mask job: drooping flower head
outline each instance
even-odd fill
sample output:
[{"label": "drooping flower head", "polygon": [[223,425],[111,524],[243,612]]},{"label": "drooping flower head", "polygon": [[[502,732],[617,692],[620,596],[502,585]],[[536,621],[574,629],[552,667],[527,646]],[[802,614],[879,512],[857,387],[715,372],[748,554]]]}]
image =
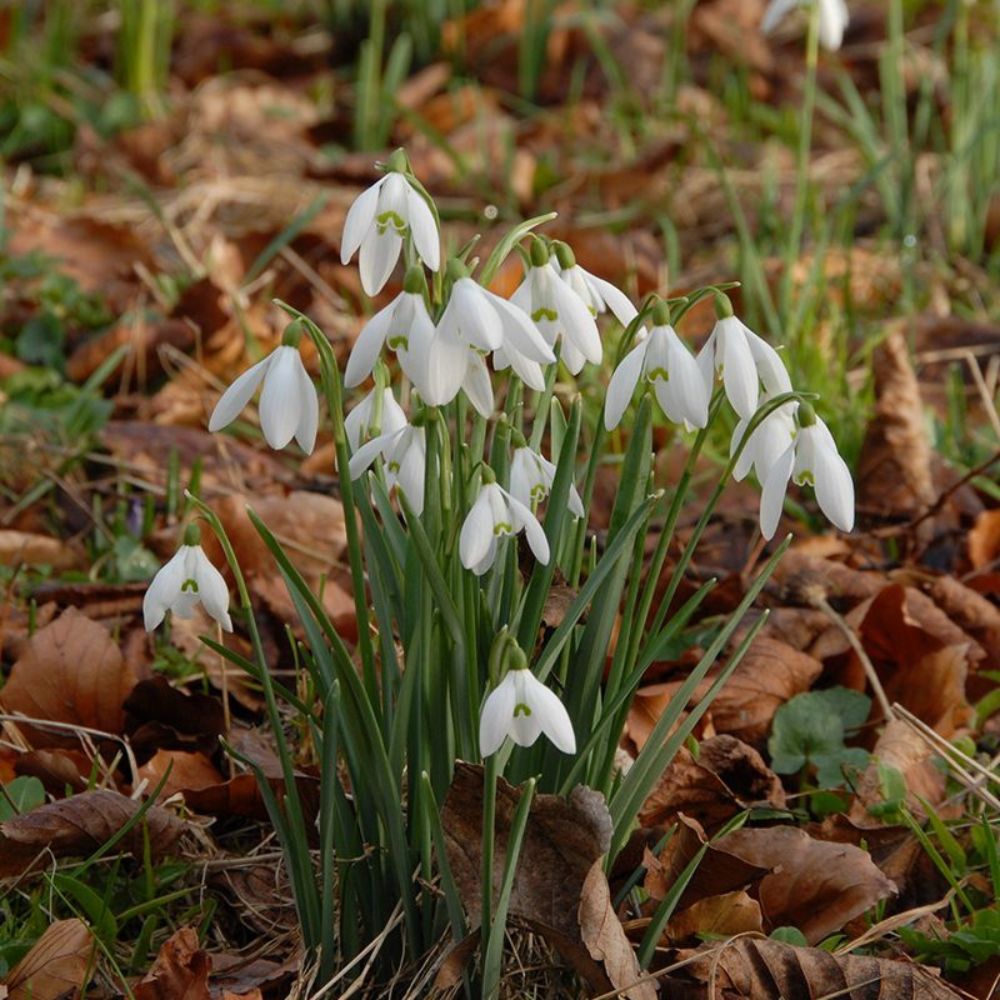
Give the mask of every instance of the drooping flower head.
[{"label": "drooping flower head", "polygon": [[298,347],[301,337],[301,323],[296,319],[286,329],[281,346],[241,375],[229,386],[217,402],[209,422],[209,431],[219,431],[234,420],[247,404],[259,385],[263,382],[259,408],[261,428],[269,447],[282,450],[294,437],[305,453],[312,453],[318,428],[318,398],[316,390],[304,367]]},{"label": "drooping flower head", "polygon": [[185,532],[184,541],[172,558],[157,572],[146,591],[143,601],[144,626],[147,632],[155,630],[163,620],[168,610],[180,618],[191,619],[196,605],[200,602],[208,613],[226,631],[232,631],[232,622],[228,611],[229,595],[223,576],[209,561],[200,544],[200,531],[196,525],[189,525]]},{"label": "drooping flower head", "polygon": [[368,295],[376,295],[386,283],[399,257],[405,236],[409,234],[419,258],[434,272],[440,267],[440,244],[436,221],[428,203],[410,180],[405,154],[399,149],[388,160],[385,176],[359,195],[350,208],[345,221],[341,247],[341,262],[346,265],[360,247],[359,270],[363,288]]},{"label": "drooping flower head", "polygon": [[495,561],[499,539],[507,535],[513,535],[523,530],[530,548],[540,563],[547,564],[550,557],[549,545],[543,529],[529,507],[497,484],[492,470],[486,468],[483,472],[484,481],[477,498],[464,521],[460,534],[459,549],[462,564],[479,576],[487,572]]},{"label": "drooping flower head", "polygon": [[345,431],[347,439],[353,451],[357,451],[363,442],[382,434],[391,434],[406,426],[407,422],[406,414],[394,398],[391,388],[380,389],[377,385],[345,417]]},{"label": "drooping flower head", "polygon": [[549,249],[542,240],[536,239],[531,245],[530,260],[524,279],[512,296],[511,301],[528,315],[550,347],[554,347],[559,340],[562,344],[562,359],[572,374],[578,374],[586,361],[599,365],[602,358],[603,350],[595,319],[589,307],[591,296],[581,297],[570,282],[563,281],[554,266]]},{"label": "drooping flower head", "polygon": [[643,378],[651,384],[658,403],[669,420],[692,427],[704,428],[708,419],[708,393],[696,362],[671,325],[668,306],[661,302],[654,307],[652,328],[622,360],[609,382],[605,405],[605,427],[610,430],[617,426],[631,400],[638,382]]},{"label": "drooping flower head", "polygon": [[854,487],[849,469],[837,450],[835,442],[828,428],[807,403],[799,403],[797,416],[798,430],[793,441],[772,465],[763,482],[760,511],[761,534],[767,539],[772,538],[778,526],[789,477],[799,485],[812,485],[821,511],[836,527],[845,532],[851,531],[854,523]]},{"label": "drooping flower head", "polygon": [[849,21],[849,12],[845,0],[771,0],[764,14],[761,24],[762,31],[767,34],[773,31],[781,20],[794,8],[800,6],[807,6],[814,2],[818,4],[819,30],[819,43],[829,50],[835,51],[841,47],[845,31]]},{"label": "drooping flower head", "polygon": [[559,750],[570,755],[576,752],[575,734],[568,713],[556,694],[536,678],[528,668],[524,667],[507,671],[501,683],[487,696],[482,709],[479,734],[480,751],[484,758],[498,751],[508,736],[519,746],[532,746],[543,732]]},{"label": "drooping flower head", "polygon": [[352,480],[359,478],[372,464],[380,454],[385,460],[386,485],[390,492],[395,488],[402,490],[409,504],[418,516],[423,511],[426,469],[426,438],[424,426],[412,426],[404,421],[403,426],[373,438],[356,450],[349,461],[349,473]]},{"label": "drooping flower head", "polygon": [[589,310],[595,317],[610,311],[623,327],[627,327],[637,314],[638,310],[625,294],[610,282],[591,273],[578,264],[571,248],[564,242],[554,241],[552,245],[554,252],[552,263],[564,283],[568,284],[587,305]]}]

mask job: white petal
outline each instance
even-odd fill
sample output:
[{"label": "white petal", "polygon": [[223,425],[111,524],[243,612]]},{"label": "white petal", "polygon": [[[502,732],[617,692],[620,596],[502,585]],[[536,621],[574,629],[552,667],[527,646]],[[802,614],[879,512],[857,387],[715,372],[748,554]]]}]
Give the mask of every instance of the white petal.
[{"label": "white petal", "polygon": [[515,450],[511,464],[510,475],[510,494],[523,504],[530,507],[532,499],[532,491],[541,484],[537,466],[530,448],[522,447]]},{"label": "white petal", "polygon": [[492,415],[494,407],[494,399],[491,380],[488,368],[484,360],[474,352],[470,351],[468,356],[465,376],[462,385],[463,389],[473,406],[481,416],[487,418]]},{"label": "white petal", "polygon": [[352,409],[345,418],[345,433],[352,450],[357,451],[362,436],[366,434],[369,428],[374,401],[374,395],[377,390],[373,389],[358,403]]},{"label": "white petal", "polygon": [[[459,340],[439,330],[433,332],[428,348],[428,355],[426,365],[427,391],[426,400],[432,405],[443,405],[452,401],[462,387],[470,363],[471,349]],[[488,403],[492,411],[492,395]],[[487,372],[487,383],[490,378]]]},{"label": "white petal", "polygon": [[579,374],[587,360],[583,353],[579,351],[572,342],[565,340],[563,343],[560,355],[560,359],[565,365],[567,369],[571,374],[575,375]]},{"label": "white petal", "polygon": [[208,427],[210,432],[215,432],[226,426],[235,419],[247,404],[267,372],[269,364],[274,356],[273,352],[268,357],[257,363],[239,376],[225,391],[218,401],[210,418]]},{"label": "white petal", "polygon": [[514,714],[509,734],[516,744],[527,747],[533,745],[542,731],[542,719],[533,709],[533,691],[529,686],[534,679],[527,669],[511,671],[514,677],[515,699]]},{"label": "white petal", "polygon": [[815,494],[821,510],[832,523],[842,531],[849,532],[853,529],[855,512],[854,484],[847,464],[836,452],[824,448],[817,457],[817,467],[815,473]]},{"label": "white petal", "polygon": [[440,264],[440,242],[433,214],[427,203],[420,194],[407,184],[406,200],[408,221],[413,242],[419,256],[430,270],[438,271]]},{"label": "white petal", "polygon": [[606,395],[604,419],[606,429],[611,430],[617,427],[630,403],[643,369],[648,341],[642,341],[625,356],[611,377]]},{"label": "white petal", "polygon": [[715,355],[716,347],[716,340],[713,332],[696,355],[696,362],[701,373],[707,396],[711,399],[715,385],[716,369]]},{"label": "white petal", "polygon": [[404,431],[400,430],[392,433],[381,435],[372,439],[360,447],[351,457],[349,461],[349,474],[352,481],[359,478],[362,474],[374,461],[377,456],[387,450]]},{"label": "white petal", "polygon": [[144,627],[147,632],[151,632],[163,621],[166,612],[171,606],[186,578],[185,559],[187,546],[182,546],[168,562],[163,565],[154,577],[144,595],[143,606]]},{"label": "white petal", "polygon": [[486,757],[498,751],[505,739],[512,724],[516,697],[513,672],[509,672],[502,681],[488,696],[483,704],[480,721],[479,742],[481,756]]},{"label": "white petal", "polygon": [[464,277],[455,282],[449,302],[440,324],[447,334],[453,329],[463,341],[485,351],[493,351],[503,345],[503,328],[500,317],[487,299],[483,290],[472,278]]},{"label": "white petal", "polygon": [[418,516],[423,513],[425,485],[425,471],[426,461],[424,432],[423,428],[410,428],[402,435],[400,443],[394,451],[393,459],[400,465],[395,475],[398,485],[403,491],[409,504]]},{"label": "white petal", "polygon": [[482,488],[462,526],[459,543],[462,564],[467,568],[472,568],[482,561],[488,552],[490,544],[494,537],[494,523],[490,492],[499,488],[494,484],[490,484]]},{"label": "white petal", "polygon": [[491,540],[487,551],[483,558],[471,568],[473,573],[478,577],[484,575],[492,566],[495,560],[498,549],[497,538],[494,536]]},{"label": "white petal", "polygon": [[365,380],[371,373],[391,327],[396,310],[403,296],[397,296],[394,300],[373,316],[363,327],[351,351],[344,375],[344,385],[349,388],[353,388]]},{"label": "white petal", "polygon": [[744,326],[744,332],[757,368],[758,376],[766,392],[771,395],[777,395],[791,391],[791,382],[786,368],[778,352],[762,338]]},{"label": "white petal", "polygon": [[294,436],[301,449],[307,454],[311,454],[314,448],[318,429],[319,411],[318,393],[304,366],[300,363],[298,367],[298,376],[300,387],[300,404],[299,419]]},{"label": "white petal", "polygon": [[618,321],[623,327],[627,327],[639,312],[628,297],[613,284],[588,272],[584,272],[593,290],[597,292]]},{"label": "white petal", "polygon": [[739,416],[751,416],[757,408],[758,396],[758,376],[752,353],[739,321],[734,316],[718,321],[716,328],[716,366],[721,368],[727,397]]},{"label": "white petal", "polygon": [[669,345],[670,369],[670,388],[683,420],[694,428],[702,428],[706,426],[708,418],[708,398],[699,368],[694,358],[674,333]]},{"label": "white petal", "polygon": [[556,694],[531,674],[525,685],[525,693],[533,716],[537,716],[542,731],[558,749],[567,754],[576,753],[576,742],[572,724],[566,709]]},{"label": "white petal", "polygon": [[527,506],[509,494],[507,494],[507,498],[516,529],[524,529],[527,541],[537,560],[544,565],[548,564],[550,556],[550,548],[542,526]]},{"label": "white petal", "polygon": [[391,226],[381,233],[374,226],[365,237],[361,245],[359,261],[359,271],[363,288],[369,296],[374,296],[383,288],[394,268],[398,259],[402,245],[402,237]]},{"label": "white petal", "polygon": [[603,354],[603,349],[596,322],[584,302],[566,285],[553,275],[551,283],[553,297],[556,303],[564,337],[576,347],[590,363],[600,364]]},{"label": "white petal", "polygon": [[383,177],[359,195],[350,207],[345,221],[341,244],[341,263],[347,264],[373,226],[378,204],[379,192],[387,178]]},{"label": "white petal", "polygon": [[[506,356],[514,370],[526,385],[539,392],[544,391],[545,387],[545,377],[541,367],[537,362],[526,357],[518,351],[510,347],[505,352]],[[502,360],[494,363],[499,371],[504,367]],[[498,351],[494,358],[502,358],[502,354]]]},{"label": "white petal", "polygon": [[225,631],[233,631],[232,624],[228,609],[229,601],[229,592],[222,574],[209,560],[200,546],[194,546],[195,573],[194,578],[198,586],[198,596],[207,613],[221,625]]},{"label": "white petal", "polygon": [[583,518],[585,515],[585,511],[581,497],[575,485],[571,484],[569,489],[568,500],[568,508],[571,514],[576,518]]},{"label": "white petal", "polygon": [[796,6],[802,1],[800,0],[771,0],[771,1],[763,16],[761,23],[761,31],[765,34],[771,33],[785,16]]},{"label": "white petal", "polygon": [[784,497],[795,460],[793,444],[773,465],[766,477],[763,486],[759,513],[761,532],[765,539],[770,540],[776,531],[782,511]]},{"label": "white petal", "polygon": [[543,364],[549,364],[555,362],[555,355],[528,315],[502,297],[484,289],[484,293],[495,309],[502,323],[503,336],[510,345],[530,360]]},{"label": "white petal", "polygon": [[291,440],[300,421],[301,405],[301,384],[299,374],[302,364],[298,350],[290,346],[281,346],[275,350],[265,378],[259,406],[261,427],[268,445],[275,449],[284,448]]},{"label": "white petal", "polygon": [[849,13],[844,0],[819,0],[819,38],[822,45],[827,49],[833,51],[839,50],[842,44],[843,36],[849,20]]},{"label": "white petal", "polygon": [[[753,465],[754,443],[759,427],[750,437],[737,460],[732,473],[734,480],[738,482],[744,479]],[[745,434],[750,422],[749,418],[740,418],[735,427],[731,436],[729,453],[731,458],[736,454],[737,449]]]}]

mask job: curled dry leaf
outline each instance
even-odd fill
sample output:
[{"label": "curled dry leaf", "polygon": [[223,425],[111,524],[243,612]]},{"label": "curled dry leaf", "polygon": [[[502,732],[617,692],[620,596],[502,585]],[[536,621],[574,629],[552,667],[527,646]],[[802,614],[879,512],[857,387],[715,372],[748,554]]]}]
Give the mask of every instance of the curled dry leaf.
[{"label": "curled dry leaf", "polygon": [[763,921],[759,903],[743,890],[701,899],[669,920],[664,936],[668,942],[680,942],[695,936],[729,937],[733,935],[763,931]]},{"label": "curled dry leaf", "polygon": [[61,1000],[66,997],[80,995],[93,962],[95,941],[82,919],[74,918],[53,922],[10,973],[3,984],[8,1000]]},{"label": "curled dry leaf", "polygon": [[925,428],[923,407],[918,383],[911,364],[904,325],[898,322],[873,354],[876,400],[875,414],[867,428],[859,462],[857,481],[859,507],[895,516],[920,513],[936,499],[931,470],[931,448]]},{"label": "curled dry leaf", "polygon": [[723,944],[702,947],[703,958],[695,952],[680,953],[679,959],[696,959],[666,981],[668,995],[695,984],[702,990],[711,983],[715,996],[735,1000],[769,1000],[773,998],[814,997],[884,1000],[954,1000],[961,995],[921,966],[909,963],[851,955],[833,955],[822,949],[796,947],[774,940],[742,937]]},{"label": "curled dry leaf", "polygon": [[941,576],[934,579],[928,588],[931,599],[945,614],[981,645],[985,651],[988,662],[995,664],[1000,663],[1000,609],[985,597],[952,576]]},{"label": "curled dry leaf", "polygon": [[65,542],[49,536],[31,532],[12,530],[0,530],[0,565],[9,566],[27,565],[32,566],[48,565],[57,570],[76,569],[82,565],[81,553]]},{"label": "curled dry leaf", "polygon": [[173,934],[163,945],[150,971],[134,988],[135,1000],[210,1000],[208,981],[211,969],[210,958],[206,951],[200,948],[196,931],[189,927],[184,927]]},{"label": "curled dry leaf", "polygon": [[920,798],[937,805],[942,799],[945,791],[945,775],[933,764],[934,752],[930,744],[901,719],[895,718],[888,722],[872,751],[870,762],[855,789],[855,796],[848,815],[851,822],[858,827],[882,826],[882,822],[869,812],[869,807],[883,802],[879,764],[893,768],[901,773],[905,780],[907,789],[907,804],[912,811],[919,815],[923,813]]},{"label": "curled dry leaf", "polygon": [[159,799],[165,799],[173,794],[191,789],[200,789],[221,783],[223,779],[218,770],[204,754],[199,752],[192,753],[169,750],[158,750],[151,759],[139,768],[139,779],[147,781],[149,789],[155,788],[166,775],[166,780],[159,795]]},{"label": "curled dry leaf", "polygon": [[717,841],[718,849],[751,864],[772,870],[760,882],[757,893],[768,929],[788,925],[797,927],[811,944],[818,942],[896,891],[895,885],[876,866],[867,852],[848,844],[826,842],[811,838],[804,831],[791,827],[738,829]]},{"label": "curled dry leaf", "polygon": [[[0,704],[7,713],[19,713],[32,718],[81,726],[113,734],[120,734],[124,726],[123,701],[136,682],[135,672],[125,661],[106,628],[70,607],[30,639],[0,694]],[[66,747],[78,745],[78,739],[70,733],[49,730],[18,723],[19,729],[35,747]]]},{"label": "curled dry leaf", "polygon": [[738,812],[753,805],[763,805],[773,809],[783,809],[787,803],[781,782],[754,748],[727,734],[722,734],[703,741],[699,746],[697,760],[686,747],[681,748],[648,797],[640,812],[640,824],[645,827],[670,824],[679,812],[696,819],[709,833],[718,828]]},{"label": "curled dry leaf", "polygon": [[[617,988],[630,1000],[651,1000],[657,995],[653,983],[638,983],[639,967],[612,905],[601,861],[610,843],[611,821],[602,795],[579,785],[568,798],[543,794],[534,796],[510,896],[509,916],[523,921],[551,942],[598,993]],[[483,768],[459,762],[442,811],[448,860],[472,926],[480,920]],[[494,892],[498,894],[505,862],[507,838],[521,792],[501,779],[497,787],[494,871]]]},{"label": "curled dry leaf", "polygon": [[[40,855],[75,856],[90,854],[116,834],[134,817],[141,804],[115,791],[99,788],[39,807],[0,824],[0,876],[18,875]],[[141,821],[133,826],[120,843],[120,848],[142,858],[147,830],[149,847],[155,857],[170,851],[184,829],[184,824],[174,815],[154,805],[146,811]]]}]

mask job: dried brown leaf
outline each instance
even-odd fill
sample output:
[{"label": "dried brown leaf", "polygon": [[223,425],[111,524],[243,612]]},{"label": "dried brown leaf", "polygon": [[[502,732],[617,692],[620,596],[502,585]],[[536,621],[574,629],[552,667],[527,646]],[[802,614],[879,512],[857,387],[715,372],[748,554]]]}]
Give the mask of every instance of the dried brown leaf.
[{"label": "dried brown leaf", "polygon": [[[99,789],[84,792],[66,799],[43,805],[0,824],[0,876],[20,874],[29,863],[43,851],[59,857],[90,854],[116,834],[134,817],[142,804],[114,791]],[[141,821],[133,826],[120,842],[121,848],[141,858],[147,841],[153,854],[159,856],[169,851],[184,830],[184,824],[174,815],[159,807],[153,806],[145,812]]]},{"label": "dried brown leaf", "polygon": [[9,566],[27,565],[32,566],[47,565],[57,570],[65,570],[79,567],[82,563],[81,553],[62,540],[38,533],[4,529],[0,531],[0,565]]},{"label": "dried brown leaf", "polygon": [[208,981],[211,969],[211,963],[207,952],[200,948],[196,931],[189,927],[184,927],[173,934],[163,945],[150,971],[134,988],[135,1000],[210,1000]]},{"label": "dried brown leaf", "polygon": [[[834,955],[822,949],[796,947],[774,940],[743,937],[719,946],[703,946],[704,957],[698,958],[667,984],[668,991],[676,984],[695,982],[702,988],[711,983],[715,996],[729,1000],[773,1000],[803,997],[828,998],[839,997],[854,1000],[956,1000],[960,995],[923,966],[904,962],[850,955]],[[698,953],[680,953],[682,959],[693,957]]]},{"label": "dried brown leaf", "polygon": [[[20,713],[31,718],[82,726],[114,734],[122,733],[124,717],[122,705],[127,694],[135,686],[136,676],[105,628],[70,607],[57,619],[33,635],[14,667],[10,678],[0,693],[0,702],[7,713]],[[71,734],[18,724],[21,731],[35,747],[63,747],[78,745],[78,740]]]},{"label": "dried brown leaf", "polygon": [[668,941],[677,942],[699,935],[707,935],[727,937],[750,932],[763,932],[763,921],[759,903],[743,890],[701,899],[669,920],[664,936]]},{"label": "dried brown leaf", "polygon": [[151,759],[139,768],[139,778],[147,780],[149,789],[155,788],[166,775],[166,780],[159,795],[162,800],[175,793],[199,789],[220,784],[224,780],[218,770],[204,754],[199,752],[186,752],[171,750],[158,750]]},{"label": "dried brown leaf", "polygon": [[6,978],[4,985],[8,992],[8,1000],[59,1000],[63,998],[80,996],[93,962],[95,942],[90,932],[81,919],[73,918],[52,923]]},{"label": "dried brown leaf", "polygon": [[759,882],[758,895],[768,928],[789,925],[797,927],[810,943],[816,943],[865,912],[877,902],[895,893],[897,888],[876,866],[867,852],[847,844],[832,843],[811,838],[802,830],[791,827],[738,829],[717,841],[718,849],[751,864],[772,870]]},{"label": "dried brown leaf", "polygon": [[995,563],[1000,555],[1000,508],[981,512],[973,527],[968,533],[967,542],[969,559],[974,569],[981,569]]}]

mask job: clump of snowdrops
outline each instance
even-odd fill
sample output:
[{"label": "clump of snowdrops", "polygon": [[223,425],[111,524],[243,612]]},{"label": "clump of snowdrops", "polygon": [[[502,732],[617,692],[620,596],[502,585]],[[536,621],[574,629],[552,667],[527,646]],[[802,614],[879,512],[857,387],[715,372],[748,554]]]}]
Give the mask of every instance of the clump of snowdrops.
[{"label": "clump of snowdrops", "polygon": [[[363,288],[376,296],[396,271],[403,289],[364,324],[342,375],[327,339],[311,320],[291,308],[282,346],[237,379],[218,401],[209,426],[218,431],[233,420],[258,390],[261,430],[271,447],[314,448],[320,400],[298,352],[303,335],[316,344],[335,445],[358,625],[357,650],[350,650],[269,529],[250,511],[294,602],[306,639],[295,651],[308,677],[307,695],[281,687],[269,674],[239,564],[212,508],[192,497],[192,508],[221,538],[255,649],[252,662],[205,640],[260,681],[285,775],[281,794],[258,772],[259,783],[282,844],[304,937],[324,983],[378,940],[387,969],[422,955],[449,929],[457,940],[470,931],[446,859],[439,811],[458,760],[484,761],[484,871],[492,871],[493,807],[498,776],[522,786],[524,809],[535,790],[566,794],[580,782],[604,793],[613,827],[609,864],[624,846],[645,797],[744,653],[763,617],[732,651],[704,699],[685,713],[691,695],[715,664],[788,543],[779,544],[626,771],[615,758],[619,737],[642,673],[670,646],[712,587],[711,581],[671,614],[678,585],[727,480],[754,473],[762,486],[760,525],[766,539],[775,535],[788,480],[813,485],[821,511],[842,531],[853,527],[853,486],[829,432],[803,394],[794,390],[779,352],[739,321],[721,285],[674,298],[650,297],[637,308],[622,291],[577,264],[570,246],[536,234],[552,216],[531,219],[508,232],[482,261],[475,240],[450,257],[443,256],[437,208],[397,150],[379,181],[359,196],[347,215],[342,241],[343,262],[358,254]],[[221,578],[189,529],[179,552],[160,572],[146,593],[146,627],[156,627],[167,609],[187,615],[199,599],[224,628],[231,626]],[[699,453],[715,418],[728,405],[738,416],[729,459],[659,600],[657,586]],[[309,830],[295,780],[294,753],[286,735],[289,712],[310,732],[322,769],[318,830]],[[608,530],[600,539],[587,525],[598,468],[608,457],[610,431],[627,440]],[[654,483],[652,426],[657,409],[690,445],[686,466],[678,482]],[[489,888],[483,894],[483,990],[495,988],[504,923]],[[708,296],[719,318],[697,357],[675,329],[683,314]],[[614,367],[600,407],[585,407],[571,379],[589,365]],[[509,301],[488,289],[501,264],[514,251],[521,255],[525,277]],[[573,596],[559,621],[543,626],[546,602],[557,580]],[[368,388],[345,412],[344,388]],[[657,540],[648,560],[647,535]]]}]

